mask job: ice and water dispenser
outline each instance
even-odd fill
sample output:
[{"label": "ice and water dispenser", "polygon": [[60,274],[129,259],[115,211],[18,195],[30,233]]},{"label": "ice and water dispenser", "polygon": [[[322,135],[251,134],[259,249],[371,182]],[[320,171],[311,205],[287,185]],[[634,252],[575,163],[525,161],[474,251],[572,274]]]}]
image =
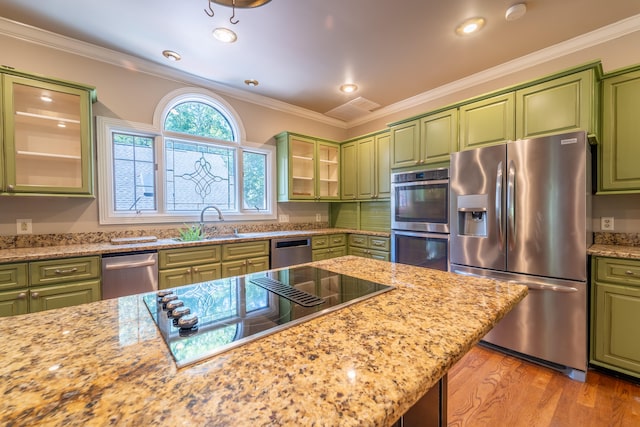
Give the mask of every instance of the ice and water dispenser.
[{"label": "ice and water dispenser", "polygon": [[458,234],[462,235],[483,237],[487,237],[487,229],[488,199],[487,195],[474,195],[457,195],[457,208]]}]

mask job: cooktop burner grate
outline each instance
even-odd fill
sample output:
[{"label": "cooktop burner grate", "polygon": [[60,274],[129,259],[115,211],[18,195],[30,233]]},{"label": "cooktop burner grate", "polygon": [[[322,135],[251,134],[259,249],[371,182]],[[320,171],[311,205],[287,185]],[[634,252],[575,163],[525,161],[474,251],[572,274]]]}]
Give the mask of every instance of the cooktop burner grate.
[{"label": "cooktop burner grate", "polygon": [[324,299],[290,286],[286,285],[279,281],[266,277],[256,278],[250,279],[250,282],[262,287],[305,307],[312,307],[323,303]]}]

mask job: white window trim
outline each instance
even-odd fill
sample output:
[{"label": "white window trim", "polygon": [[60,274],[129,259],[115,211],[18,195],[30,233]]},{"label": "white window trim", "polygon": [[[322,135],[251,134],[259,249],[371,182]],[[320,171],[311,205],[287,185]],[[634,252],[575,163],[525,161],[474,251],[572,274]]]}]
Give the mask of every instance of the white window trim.
[{"label": "white window trim", "polygon": [[[224,212],[225,222],[273,220],[277,218],[276,172],[276,146],[245,141],[244,128],[235,110],[223,100],[211,92],[196,88],[185,88],[171,92],[159,102],[154,114],[154,124],[152,125],[99,116],[96,117],[97,138],[99,206],[99,224],[127,224],[186,223],[199,221],[199,213],[192,212],[178,213],[162,213],[158,211],[126,212],[116,212],[113,208],[113,166],[112,133],[117,132],[133,134],[154,138],[156,167],[155,178],[157,196],[156,202],[159,207],[164,205],[166,191],[164,173],[163,119],[169,107],[181,102],[191,100],[202,101],[232,115],[235,122],[234,131],[237,141],[220,141],[220,145],[225,145],[239,149],[236,159],[237,200],[238,212]],[[257,212],[252,209],[244,209],[243,202],[242,151],[245,149],[266,154],[267,209]]]}]

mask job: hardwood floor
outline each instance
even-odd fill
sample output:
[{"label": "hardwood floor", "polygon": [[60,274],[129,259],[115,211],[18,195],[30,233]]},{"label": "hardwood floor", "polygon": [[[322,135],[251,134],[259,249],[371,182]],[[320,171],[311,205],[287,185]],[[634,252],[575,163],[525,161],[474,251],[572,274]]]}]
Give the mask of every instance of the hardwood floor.
[{"label": "hardwood floor", "polygon": [[588,371],[586,383],[575,381],[556,371],[477,345],[449,371],[448,394],[448,427],[475,426],[543,427],[606,426],[640,426],[640,385],[593,370]]}]

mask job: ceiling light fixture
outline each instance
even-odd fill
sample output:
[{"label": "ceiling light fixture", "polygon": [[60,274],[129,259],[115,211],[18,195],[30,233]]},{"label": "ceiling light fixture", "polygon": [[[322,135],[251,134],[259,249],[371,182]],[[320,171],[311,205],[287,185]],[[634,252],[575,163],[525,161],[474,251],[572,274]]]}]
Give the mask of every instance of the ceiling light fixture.
[{"label": "ceiling light fixture", "polygon": [[237,36],[235,32],[225,27],[220,27],[213,30],[213,36],[218,40],[225,43],[232,43],[237,40]]},{"label": "ceiling light fixture", "polygon": [[527,10],[526,5],[525,3],[517,3],[519,4],[515,4],[508,8],[505,14],[505,19],[508,21],[513,21],[518,19],[525,15]]},{"label": "ceiling light fixture", "polygon": [[177,61],[181,60],[181,55],[176,52],[169,50],[164,50],[162,53],[164,57],[171,61]]},{"label": "ceiling light fixture", "polygon": [[483,27],[485,23],[485,19],[480,17],[475,17],[466,20],[456,27],[456,33],[459,35],[468,35],[474,33],[478,31]]},{"label": "ceiling light fixture", "polygon": [[247,86],[251,87],[255,87],[259,85],[259,83],[257,80],[253,79],[246,79],[248,80],[244,80],[244,82]]},{"label": "ceiling light fixture", "polygon": [[345,93],[352,93],[356,91],[357,91],[358,87],[356,84],[348,83],[350,84],[344,84],[340,86],[340,91],[344,92]]}]

